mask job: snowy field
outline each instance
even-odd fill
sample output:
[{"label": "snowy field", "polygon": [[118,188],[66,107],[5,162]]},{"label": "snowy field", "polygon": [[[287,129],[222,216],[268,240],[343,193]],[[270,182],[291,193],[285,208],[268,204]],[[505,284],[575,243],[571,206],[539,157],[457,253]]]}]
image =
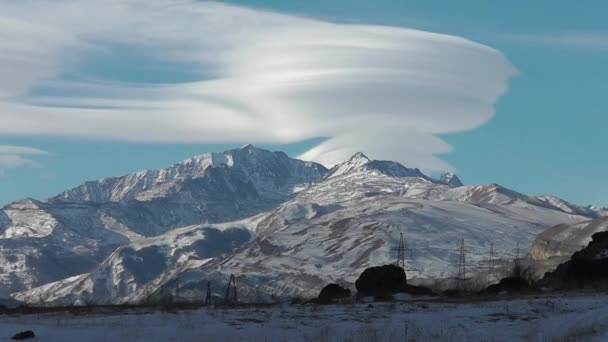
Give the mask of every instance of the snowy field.
[{"label": "snowy field", "polygon": [[0,316],[0,340],[8,340],[15,333],[24,330],[34,330],[39,341],[68,341],[72,340],[101,341],[290,341],[525,341],[602,341],[608,339],[608,295],[587,294],[567,297],[552,295],[522,299],[470,302],[443,300],[426,300],[321,306],[288,305],[268,307],[232,309],[208,308],[175,312],[166,312],[149,309],[99,309],[99,312],[74,314],[66,312],[58,313],[8,315]]}]

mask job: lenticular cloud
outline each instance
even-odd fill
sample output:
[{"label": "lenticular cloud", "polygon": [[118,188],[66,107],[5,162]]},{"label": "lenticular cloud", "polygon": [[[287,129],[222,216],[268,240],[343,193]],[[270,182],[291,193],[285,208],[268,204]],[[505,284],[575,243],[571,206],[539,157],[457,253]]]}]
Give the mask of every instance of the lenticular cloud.
[{"label": "lenticular cloud", "polygon": [[[15,2],[7,5],[0,17],[0,26],[5,35],[0,35],[0,73],[11,76],[0,79],[0,134],[78,136],[134,141],[289,143],[316,137],[328,137],[326,141],[301,156],[330,165],[343,160],[357,150],[376,158],[396,159],[408,165],[429,169],[450,168],[435,156],[452,148],[437,135],[475,129],[493,117],[496,100],[506,92],[509,80],[517,71],[500,52],[462,38],[396,27],[340,24],[209,2],[155,0],[100,3],[91,1]],[[167,61],[191,77],[187,82],[131,82],[114,79],[90,68],[71,68],[86,56],[112,55],[114,63],[121,62],[121,52],[117,45],[145,51],[139,57]],[[125,58],[126,66],[140,62]]]}]

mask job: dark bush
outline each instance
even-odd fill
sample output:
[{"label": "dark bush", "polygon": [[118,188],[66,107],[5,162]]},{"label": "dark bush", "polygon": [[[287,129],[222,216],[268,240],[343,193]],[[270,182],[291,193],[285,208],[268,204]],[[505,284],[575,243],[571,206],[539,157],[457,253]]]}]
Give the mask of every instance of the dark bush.
[{"label": "dark bush", "polygon": [[329,303],[336,300],[350,297],[351,291],[342,287],[337,284],[333,283],[324,287],[321,291],[318,298],[319,303]]},{"label": "dark bush", "polygon": [[406,284],[403,289],[402,291],[409,294],[414,295],[418,295],[422,296],[429,295],[434,295],[434,292],[430,289],[426,287],[421,286],[417,286]]},{"label": "dark bush", "polygon": [[405,271],[401,267],[394,265],[385,265],[383,266],[367,268],[360,276],[355,283],[356,288],[359,295],[381,297],[385,297],[398,292],[406,292],[406,276]]},{"label": "dark bush", "polygon": [[29,331],[23,331],[19,333],[18,333],[11,338],[14,340],[23,340],[33,338],[35,338],[35,335],[33,331]]},{"label": "dark bush", "polygon": [[490,285],[487,289],[487,292],[491,293],[510,292],[512,293],[517,292],[521,292],[530,289],[530,284],[528,280],[521,277],[508,277],[504,278],[497,284]]}]

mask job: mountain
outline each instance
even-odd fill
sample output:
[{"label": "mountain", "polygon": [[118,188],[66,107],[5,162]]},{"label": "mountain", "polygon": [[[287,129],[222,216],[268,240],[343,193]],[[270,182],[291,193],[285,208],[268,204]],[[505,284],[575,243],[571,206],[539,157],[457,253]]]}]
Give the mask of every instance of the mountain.
[{"label": "mountain", "polygon": [[461,181],[456,175],[451,172],[443,172],[440,178],[440,182],[453,187],[459,187],[464,185]]},{"label": "mountain", "polygon": [[[50,199],[49,202],[76,202],[99,203],[126,202],[134,200],[148,202],[178,195],[189,198],[197,198],[217,196],[218,189],[212,187],[213,183],[226,182],[230,184],[216,184],[233,193],[240,191],[244,192],[252,188],[262,200],[281,200],[292,193],[295,186],[315,180],[328,171],[322,165],[290,158],[284,152],[273,152],[256,148],[251,145],[246,145],[238,149],[231,150],[221,153],[209,153],[189,159],[165,169],[143,171],[116,178],[105,178],[98,181],[87,182]],[[191,184],[191,182],[204,179],[206,184]]]},{"label": "mountain", "polygon": [[254,215],[277,206],[298,190],[326,174],[328,169],[319,164],[292,159],[282,152],[272,152],[248,146],[220,153],[210,153],[192,158],[164,169],[138,172],[124,176],[89,182],[44,201],[28,199],[13,202],[0,210],[0,295],[22,290],[90,271],[120,246],[149,237],[161,235],[176,228],[205,223],[226,222]]},{"label": "mountain", "polygon": [[[171,230],[156,236],[141,239],[120,247],[92,271],[17,293],[14,297],[27,302],[84,303],[89,301],[119,303],[140,301],[172,294],[190,298],[204,298],[208,280],[215,291],[220,296],[231,274],[236,274],[240,298],[247,299],[299,296],[316,296],[321,288],[329,282],[337,282],[349,287],[365,267],[393,262],[396,257],[392,250],[398,245],[400,234],[404,234],[407,246],[412,249],[408,262],[408,278],[448,278],[455,275],[454,263],[459,259],[457,252],[461,239],[465,239],[469,272],[480,271],[479,263],[486,258],[492,242],[500,259],[507,261],[514,259],[517,245],[526,252],[538,234],[555,225],[584,222],[601,214],[590,208],[580,207],[550,196],[528,196],[495,184],[466,186],[435,179],[395,162],[371,160],[359,152],[347,161],[334,167],[294,193],[272,208],[246,218],[224,223],[207,223]],[[230,228],[238,238],[233,239],[223,236]],[[217,250],[215,241],[228,247]]]},{"label": "mountain", "polygon": [[399,163],[391,161],[372,160],[362,153],[358,152],[345,162],[337,165],[329,171],[325,178],[331,178],[354,172],[376,172],[387,176],[400,177],[418,177],[423,179],[432,180],[425,175],[418,168],[411,169],[405,167]]}]

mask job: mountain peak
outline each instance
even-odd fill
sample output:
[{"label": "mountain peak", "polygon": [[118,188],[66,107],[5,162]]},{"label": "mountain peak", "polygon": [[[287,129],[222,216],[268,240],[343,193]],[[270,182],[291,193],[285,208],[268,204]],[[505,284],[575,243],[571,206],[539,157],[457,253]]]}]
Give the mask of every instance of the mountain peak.
[{"label": "mountain peak", "polygon": [[347,164],[353,166],[361,166],[371,162],[371,158],[370,160],[365,154],[361,152],[357,152],[349,158],[349,160],[345,163],[343,164]]},{"label": "mountain peak", "polygon": [[329,178],[341,175],[352,171],[361,169],[362,167],[371,162],[371,161],[366,155],[361,152],[357,152],[346,161],[335,166],[330,170]]},{"label": "mountain peak", "polygon": [[330,178],[355,171],[372,171],[381,173],[388,176],[397,177],[414,177],[423,178],[433,182],[433,180],[425,175],[417,168],[410,169],[397,162],[381,160],[373,160],[369,158],[364,154],[360,152],[358,152],[345,162],[337,165],[332,168],[327,178]]},{"label": "mountain peak", "polygon": [[256,148],[251,144],[246,144],[242,146],[241,145],[240,150],[251,150]]},{"label": "mountain peak", "polygon": [[360,152],[356,152],[354,155],[349,158],[349,161],[358,160],[366,161],[369,162],[370,160],[364,153]]},{"label": "mountain peak", "polygon": [[464,185],[461,181],[454,173],[447,171],[446,171],[442,173],[440,178],[440,182],[450,186],[453,187],[459,187]]}]

